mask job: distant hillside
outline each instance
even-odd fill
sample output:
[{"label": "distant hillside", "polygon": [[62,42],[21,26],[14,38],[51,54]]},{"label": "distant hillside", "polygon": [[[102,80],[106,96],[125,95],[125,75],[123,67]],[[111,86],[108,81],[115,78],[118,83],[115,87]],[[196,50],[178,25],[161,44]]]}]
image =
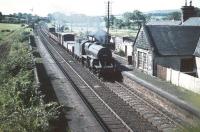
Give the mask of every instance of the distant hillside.
[{"label": "distant hillside", "polygon": [[146,12],[144,13],[147,14],[155,16],[166,16],[168,14],[172,12],[178,12],[176,11],[180,12],[180,10],[176,9],[172,10],[157,10]]},{"label": "distant hillside", "polygon": [[147,12],[145,13],[149,14],[153,13],[151,14],[158,13],[162,13],[167,14],[172,12],[181,11],[179,9],[176,9],[172,10],[155,10]]},{"label": "distant hillside", "polygon": [[63,22],[63,24],[66,23],[80,24],[95,25],[99,24],[103,22],[104,22],[103,18],[98,16],[89,16],[82,14],[73,14],[67,15],[63,13],[59,12],[55,12],[48,15],[51,15],[54,19],[55,20],[62,24]]}]

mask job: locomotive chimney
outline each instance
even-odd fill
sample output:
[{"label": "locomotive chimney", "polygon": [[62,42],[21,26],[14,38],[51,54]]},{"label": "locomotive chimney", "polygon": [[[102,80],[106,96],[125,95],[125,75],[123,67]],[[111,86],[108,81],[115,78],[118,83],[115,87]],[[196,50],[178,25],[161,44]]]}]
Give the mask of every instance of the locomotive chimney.
[{"label": "locomotive chimney", "polygon": [[192,5],[192,0],[190,0],[190,4],[188,7],[187,0],[185,2],[185,6],[184,6],[181,8],[182,12],[182,23],[191,17],[195,17],[196,15],[195,7],[193,6]]}]

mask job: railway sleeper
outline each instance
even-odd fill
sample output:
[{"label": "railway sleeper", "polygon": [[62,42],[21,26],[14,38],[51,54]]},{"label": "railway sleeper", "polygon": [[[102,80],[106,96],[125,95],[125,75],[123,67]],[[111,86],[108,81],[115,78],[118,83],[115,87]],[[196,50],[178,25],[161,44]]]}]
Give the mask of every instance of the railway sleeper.
[{"label": "railway sleeper", "polygon": [[119,124],[109,124],[109,127],[111,130],[116,129],[114,130],[119,129],[124,128],[124,127],[121,123]]},{"label": "railway sleeper", "polygon": [[[128,102],[126,102],[130,104],[137,101],[138,102],[137,98],[133,97],[130,98],[132,99]],[[142,102],[141,101],[141,103],[142,103]]]},{"label": "railway sleeper", "polygon": [[131,132],[126,129],[126,131],[124,126],[124,128],[120,128],[116,129],[115,128],[111,129],[111,131],[116,132]]},{"label": "railway sleeper", "polygon": [[132,99],[133,101],[133,98],[129,96],[130,97],[123,98],[123,100],[127,103],[131,101]]},{"label": "railway sleeper", "polygon": [[164,130],[167,129],[165,130],[171,129],[175,129],[178,128],[174,125],[172,124],[167,124],[165,123],[164,125],[164,123],[160,125],[159,128],[160,129]]},{"label": "railway sleeper", "polygon": [[[159,128],[159,126],[161,126],[163,124],[172,124],[166,121],[163,121],[163,119],[158,119],[150,120],[148,119],[153,125]],[[164,120],[165,120],[165,119],[164,118]]]},{"label": "railway sleeper", "polygon": [[121,98],[128,96],[129,96],[129,94],[124,92],[120,93],[119,92],[119,96],[123,97]]},{"label": "railway sleeper", "polygon": [[148,109],[144,107],[140,107],[139,109],[138,107],[138,111],[143,115],[143,111],[147,111]]},{"label": "railway sleeper", "polygon": [[107,124],[112,125],[121,125],[121,122],[115,119],[114,120],[111,116],[111,118],[102,118]]},{"label": "railway sleeper", "polygon": [[132,104],[131,106],[133,109],[137,110],[142,107],[145,107],[144,104],[134,103],[136,104]]},{"label": "railway sleeper", "polygon": [[164,123],[159,126],[163,129],[168,128],[177,128],[175,125],[167,123]]},{"label": "railway sleeper", "polygon": [[92,106],[94,107],[96,111],[100,111],[105,109],[105,106],[99,105],[101,106],[97,105]]},{"label": "railway sleeper", "polygon": [[135,100],[132,101],[128,104],[134,109],[137,105],[141,105],[142,103],[142,102]]},{"label": "railway sleeper", "polygon": [[112,117],[113,116],[109,110],[107,109],[102,109],[104,110],[100,109],[97,109],[96,112],[100,114],[98,115],[101,115],[103,117],[107,117],[108,115]]},{"label": "railway sleeper", "polygon": [[113,89],[111,91],[116,94],[120,96],[120,95],[124,94],[124,92]]},{"label": "railway sleeper", "polygon": [[157,114],[155,112],[149,111],[143,111],[141,112],[144,118],[151,118],[155,116]]}]

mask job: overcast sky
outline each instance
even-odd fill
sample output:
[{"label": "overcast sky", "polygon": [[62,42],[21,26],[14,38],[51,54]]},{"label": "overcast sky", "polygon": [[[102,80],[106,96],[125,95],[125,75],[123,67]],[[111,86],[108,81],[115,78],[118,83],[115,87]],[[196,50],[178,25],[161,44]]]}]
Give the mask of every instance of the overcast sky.
[{"label": "overcast sky", "polygon": [[[105,15],[106,9],[105,4],[106,6],[106,0],[0,0],[0,11],[4,13],[2,14],[7,14],[20,12],[24,12],[36,14],[42,16],[44,16],[48,14],[56,11],[60,11],[66,13],[80,13],[88,15]],[[139,10],[144,12],[148,11],[157,10],[176,9],[180,9],[180,8],[183,4],[184,6],[185,0],[111,0],[112,6],[112,14],[121,14],[127,11]],[[193,0],[193,5],[200,8],[200,0]],[[29,9],[32,9],[33,7],[33,12]]]}]

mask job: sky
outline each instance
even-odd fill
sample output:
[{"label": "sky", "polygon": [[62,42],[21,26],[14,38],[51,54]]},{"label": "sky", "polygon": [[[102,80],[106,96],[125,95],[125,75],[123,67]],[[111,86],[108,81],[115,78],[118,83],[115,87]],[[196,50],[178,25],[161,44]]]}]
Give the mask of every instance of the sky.
[{"label": "sky", "polygon": [[[22,12],[31,13],[34,15],[36,14],[41,16],[45,16],[49,13],[50,13],[58,11],[68,14],[75,13],[87,14],[86,15],[94,16],[96,15],[101,16],[106,14],[106,0],[0,0],[0,11],[4,14],[8,14]],[[111,13],[114,15],[121,14],[127,11],[139,10],[143,12],[146,12],[154,10],[163,10],[174,9],[178,9],[185,4],[185,0],[110,0],[111,2]],[[193,5],[200,8],[200,0],[193,0]],[[189,2],[191,0],[188,0],[188,4]]]}]

